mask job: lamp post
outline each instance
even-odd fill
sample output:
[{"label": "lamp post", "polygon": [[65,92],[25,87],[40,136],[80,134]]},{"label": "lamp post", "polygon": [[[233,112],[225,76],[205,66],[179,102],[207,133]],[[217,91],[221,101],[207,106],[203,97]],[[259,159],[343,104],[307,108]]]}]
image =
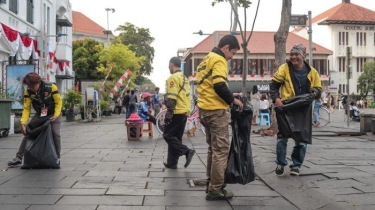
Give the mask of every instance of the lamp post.
[{"label": "lamp post", "polygon": [[107,11],[107,30],[103,31],[105,32],[103,33],[107,35],[107,40],[109,43],[109,35],[112,34],[111,30],[109,30],[109,14],[108,12],[111,11],[112,11],[113,14],[115,11],[115,9],[113,8],[105,8],[106,12]]}]

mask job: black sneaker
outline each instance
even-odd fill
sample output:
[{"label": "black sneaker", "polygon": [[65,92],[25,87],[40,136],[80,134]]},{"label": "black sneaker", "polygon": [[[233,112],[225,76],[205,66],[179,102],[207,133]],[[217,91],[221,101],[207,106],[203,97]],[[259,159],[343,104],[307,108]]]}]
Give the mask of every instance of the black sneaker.
[{"label": "black sneaker", "polygon": [[22,163],[22,160],[19,158],[17,157],[12,160],[8,162],[8,166],[14,166],[18,165]]},{"label": "black sneaker", "polygon": [[299,176],[300,174],[299,168],[297,167],[294,167],[290,168],[290,175],[292,175]]},{"label": "black sneaker", "polygon": [[224,200],[233,198],[234,195],[233,192],[228,191],[224,190],[220,190],[218,191],[209,191],[207,195],[206,196],[206,200],[210,201],[219,200]]},{"label": "black sneaker", "polygon": [[190,150],[186,155],[186,162],[184,166],[186,169],[188,167],[191,162],[193,155],[194,157],[195,151],[196,150]]},{"label": "black sneaker", "polygon": [[166,168],[173,169],[177,169],[177,165],[174,165],[163,162],[163,163]]},{"label": "black sneaker", "polygon": [[284,166],[280,165],[277,165],[277,168],[275,170],[276,175],[278,176],[282,176],[284,173]]}]

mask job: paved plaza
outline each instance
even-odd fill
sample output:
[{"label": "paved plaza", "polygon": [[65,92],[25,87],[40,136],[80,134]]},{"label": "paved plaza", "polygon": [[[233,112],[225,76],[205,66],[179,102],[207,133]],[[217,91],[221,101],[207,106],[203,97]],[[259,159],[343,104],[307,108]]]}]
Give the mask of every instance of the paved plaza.
[{"label": "paved plaza", "polygon": [[[25,170],[18,168],[7,168],[7,162],[14,157],[22,138],[21,133],[0,139],[0,210],[7,210],[66,210],[202,210],[256,210],[333,209],[375,210],[375,136],[370,131],[367,135],[355,136],[346,135],[338,136],[336,132],[359,132],[360,122],[350,122],[349,128],[344,120],[343,111],[336,110],[332,115],[332,122],[327,126],[313,129],[313,144],[308,146],[306,159],[301,170],[301,176],[291,177],[288,172],[284,177],[278,177],[274,174],[276,137],[264,137],[257,135],[251,135],[251,140],[257,179],[252,183],[245,185],[230,185],[226,187],[234,192],[235,197],[228,201],[205,201],[205,186],[190,186],[186,180],[205,179],[205,171],[207,147],[203,134],[199,131],[192,137],[184,136],[183,143],[196,150],[197,154],[188,168],[184,169],[185,157],[181,158],[177,170],[165,169],[162,161],[166,161],[167,145],[154,127],[154,138],[142,137],[141,141],[127,141],[123,115],[103,118],[101,122],[84,123],[79,121],[62,123],[62,145],[61,170]],[[375,114],[375,109],[363,109],[364,113]],[[293,143],[288,144],[288,157],[289,161]],[[252,127],[253,131],[260,127]]]}]

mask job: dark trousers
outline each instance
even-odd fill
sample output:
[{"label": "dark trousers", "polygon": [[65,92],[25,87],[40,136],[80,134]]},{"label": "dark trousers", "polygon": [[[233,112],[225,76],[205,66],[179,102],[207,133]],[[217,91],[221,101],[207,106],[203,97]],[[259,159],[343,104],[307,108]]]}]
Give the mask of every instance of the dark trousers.
[{"label": "dark trousers", "polygon": [[[61,127],[61,114],[55,121],[50,124],[51,126],[52,134],[54,142],[57,155],[58,158],[60,158],[61,144],[60,125]],[[27,137],[25,136],[22,141],[18,151],[15,156],[22,160],[24,153],[26,145],[27,139]],[[36,114],[35,114],[33,118],[31,119],[29,123],[33,122],[33,120],[37,120],[40,116]]]},{"label": "dark trousers", "polygon": [[163,133],[163,136],[168,145],[168,154],[167,163],[173,165],[177,165],[179,157],[187,154],[190,150],[186,145],[182,144],[182,138],[187,120],[187,118],[186,114],[174,114],[171,123],[165,126],[165,129]]}]

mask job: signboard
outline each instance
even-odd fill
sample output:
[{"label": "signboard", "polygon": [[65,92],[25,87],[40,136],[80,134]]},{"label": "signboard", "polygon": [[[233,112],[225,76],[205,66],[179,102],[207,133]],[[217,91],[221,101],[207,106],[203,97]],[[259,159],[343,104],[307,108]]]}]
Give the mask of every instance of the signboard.
[{"label": "signboard", "polygon": [[8,99],[12,99],[16,100],[12,103],[11,109],[19,109],[17,110],[23,109],[23,96],[25,88],[23,84],[23,79],[26,74],[35,71],[35,66],[33,65],[7,65],[6,68],[6,92]]},{"label": "signboard", "polygon": [[290,21],[290,25],[293,26],[305,26],[306,24],[307,19],[308,19],[307,15],[291,15]]}]

